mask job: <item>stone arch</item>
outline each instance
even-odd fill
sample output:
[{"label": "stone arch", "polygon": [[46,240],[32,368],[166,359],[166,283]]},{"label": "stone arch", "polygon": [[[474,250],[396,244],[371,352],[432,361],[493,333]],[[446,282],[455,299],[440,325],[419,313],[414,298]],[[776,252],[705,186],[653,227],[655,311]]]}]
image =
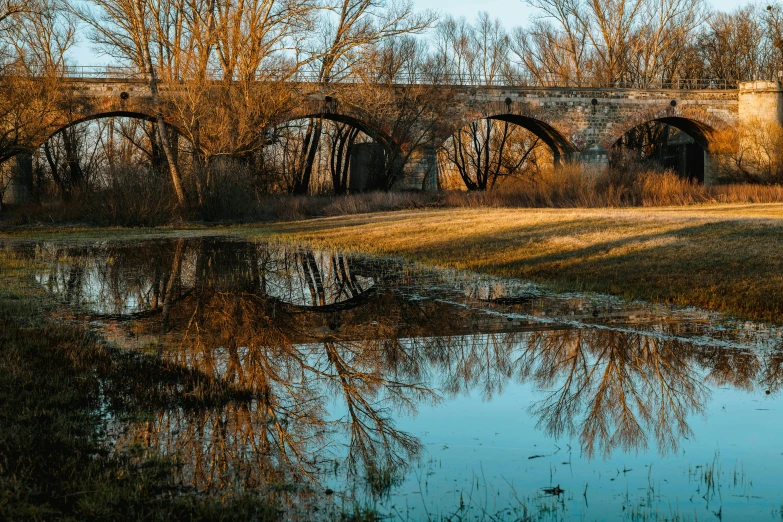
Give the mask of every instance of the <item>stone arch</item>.
[{"label": "stone arch", "polygon": [[670,125],[684,132],[693,138],[705,151],[709,153],[715,133],[728,127],[727,123],[720,118],[704,110],[686,105],[681,107],[668,105],[642,112],[630,118],[624,123],[618,126],[611,126],[601,144],[604,149],[608,151],[627,133],[636,127],[651,122],[658,122]]},{"label": "stone arch", "polygon": [[564,156],[567,157],[577,151],[576,147],[564,136],[551,125],[542,120],[519,114],[500,114],[487,116],[486,119],[505,121],[522,127],[536,135],[550,147],[556,159]]},{"label": "stone arch", "polygon": [[[120,117],[136,119],[151,122],[157,122],[157,117],[148,113],[139,111],[119,110],[113,110],[111,111],[91,113],[69,121],[60,124],[41,141],[32,145],[33,150],[41,146],[47,141],[60,132],[77,125],[101,119],[115,117]],[[186,136],[177,125],[167,121],[169,127],[175,130],[181,136]]]},{"label": "stone arch", "polygon": [[371,138],[382,145],[388,150],[392,150],[396,144],[391,136],[381,129],[371,125],[363,119],[353,115],[326,111],[315,111],[311,112],[306,110],[288,114],[284,118],[279,120],[270,126],[270,129],[287,122],[303,119],[314,118],[319,118],[335,122],[346,124],[358,129]]},{"label": "stone arch", "polygon": [[489,119],[509,122],[524,128],[539,137],[552,150],[556,163],[562,158],[568,158],[579,150],[568,137],[575,133],[575,129],[564,119],[558,119],[558,114],[553,114],[543,107],[529,103],[513,102],[509,97],[502,101],[494,101],[472,105],[456,122],[449,125],[440,133],[438,146],[440,146],[460,129],[477,120],[484,119]]},{"label": "stone arch", "polygon": [[688,145],[680,145],[681,150],[675,152],[675,168],[682,175],[686,175],[692,179],[709,184],[714,183],[714,174],[711,164],[710,155],[713,148],[712,146],[716,133],[728,127],[726,122],[712,114],[699,108],[686,105],[682,107],[670,105],[665,107],[660,107],[640,113],[616,129],[610,129],[607,138],[602,144],[606,151],[611,150],[618,141],[627,133],[638,126],[652,122],[657,122],[672,126],[687,134],[699,146],[695,149]]},{"label": "stone arch", "polygon": [[[359,131],[370,139],[372,143],[365,143],[361,140],[345,149],[342,157],[346,160],[341,169],[350,162],[347,178],[342,176],[346,172],[342,170],[340,187],[334,185],[336,180],[332,179],[332,186],[338,194],[346,190],[353,191],[380,190],[386,186],[383,176],[386,166],[394,162],[401,149],[401,145],[382,129],[370,123],[360,114],[350,113],[355,111],[337,111],[327,103],[305,103],[302,107],[283,115],[263,129],[267,144],[276,143],[275,128],[289,122],[311,119],[320,119],[345,124]],[[347,183],[347,187],[343,187],[343,182]],[[383,170],[377,167],[383,165]]]},{"label": "stone arch", "polygon": [[[479,112],[471,112],[464,115],[457,124],[451,125],[442,130],[446,131],[439,136],[434,149],[434,162],[437,166],[437,151],[445,146],[446,142],[467,126],[477,122],[497,121],[510,123],[528,131],[539,139],[551,150],[554,167],[557,168],[563,160],[568,161],[572,160],[578,149],[558,130],[554,126],[540,118],[519,111],[513,112],[508,111],[509,107],[504,107],[505,111],[496,111],[491,109],[495,108],[490,106],[490,110]],[[463,183],[470,188],[467,181],[463,179]]]}]

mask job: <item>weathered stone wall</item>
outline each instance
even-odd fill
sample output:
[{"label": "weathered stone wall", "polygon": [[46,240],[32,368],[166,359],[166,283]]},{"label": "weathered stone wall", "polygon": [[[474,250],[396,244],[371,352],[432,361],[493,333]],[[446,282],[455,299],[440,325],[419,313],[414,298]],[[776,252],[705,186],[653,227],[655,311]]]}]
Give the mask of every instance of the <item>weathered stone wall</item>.
[{"label": "weathered stone wall", "polygon": [[33,158],[31,153],[25,152],[18,155],[11,160],[8,165],[3,165],[0,171],[0,210],[3,204],[21,205],[33,202]]},{"label": "weathered stone wall", "polygon": [[[652,120],[677,119],[693,122],[703,130],[717,129],[736,124],[742,96],[738,90],[705,90],[693,91],[573,88],[492,87],[443,87],[454,91],[454,109],[451,121],[443,122],[438,140],[445,141],[458,129],[476,119],[491,117],[512,120],[546,136],[558,149],[558,154],[567,154],[597,147],[608,149],[623,135],[635,126]],[[69,108],[63,115],[62,125],[103,115],[122,114],[151,118],[153,114],[147,85],[138,81],[81,80],[72,82],[63,94]],[[332,87],[329,95],[308,93],[289,115],[292,119],[317,114],[328,114],[334,119],[362,125],[369,133],[377,132],[383,140],[383,129],[373,129],[368,117],[361,109],[340,103]],[[767,111],[751,102],[744,105],[742,110]],[[777,110],[783,112],[783,103],[778,103]],[[753,96],[760,97],[759,92],[753,90]]]},{"label": "weathered stone wall", "polygon": [[783,124],[783,90],[780,83],[768,81],[755,81],[741,84],[738,94],[738,118],[740,124],[772,123]]},{"label": "weathered stone wall", "polygon": [[617,140],[634,127],[646,122],[663,119],[692,121],[707,132],[736,124],[738,113],[738,92],[713,90],[693,91],[611,89],[559,88],[461,88],[455,100],[464,108],[463,115],[442,138],[447,139],[456,129],[474,119],[485,117],[518,118],[517,123],[532,127],[533,132],[540,131],[538,122],[542,122],[556,131],[563,139],[561,154],[590,150],[597,155],[600,149],[609,150]]},{"label": "weathered stone wall", "polygon": [[[589,163],[604,163],[608,152],[620,137],[636,126],[654,120],[674,125],[689,134],[702,147],[709,151],[711,133],[755,117],[783,123],[783,91],[777,82],[751,82],[736,90],[646,90],[601,88],[471,87],[443,86],[452,96],[451,116],[438,126],[438,133],[425,151],[417,152],[406,167],[407,179],[399,181],[398,186],[405,188],[434,188],[437,184],[437,148],[460,128],[477,119],[492,117],[522,125],[538,135],[553,149],[556,161],[564,159]],[[73,80],[63,89],[62,114],[52,126],[52,133],[66,126],[104,116],[129,116],[153,120],[154,116],[148,86],[141,80]],[[388,145],[392,139],[384,128],[373,124],[374,119],[367,109],[348,103],[340,103],[340,94],[360,86],[330,86],[329,91],[320,92],[315,86],[297,86],[303,100],[285,118],[293,119],[311,115],[321,115],[357,126],[381,144]],[[176,96],[176,87],[164,86],[162,90],[173,89],[168,93]],[[372,177],[370,172],[363,172],[362,179]],[[709,169],[709,158],[705,158],[705,171]],[[177,127],[179,122],[172,120],[170,124]]]}]

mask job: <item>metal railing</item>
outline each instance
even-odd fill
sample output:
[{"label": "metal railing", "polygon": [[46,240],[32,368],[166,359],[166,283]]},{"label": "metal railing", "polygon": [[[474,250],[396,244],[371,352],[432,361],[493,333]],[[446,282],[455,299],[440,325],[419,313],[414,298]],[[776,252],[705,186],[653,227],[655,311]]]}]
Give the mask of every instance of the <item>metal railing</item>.
[{"label": "metal railing", "polygon": [[[479,88],[488,87],[601,89],[676,90],[734,90],[738,88],[738,82],[734,80],[718,79],[634,80],[609,81],[595,78],[537,77],[519,74],[509,74],[488,76],[464,74],[406,74],[388,75],[371,73],[366,75],[351,75],[330,79],[329,83],[344,84],[358,83],[421,84]],[[97,80],[143,80],[145,76],[143,72],[134,67],[107,65],[98,66],[81,65],[65,67],[62,75],[65,79],[74,80],[90,79]],[[324,83],[316,72],[301,71],[285,77],[286,81],[305,83]],[[258,76],[258,80],[269,80],[275,78],[275,72],[266,71]],[[216,80],[222,79],[222,72],[218,69],[208,72],[209,76]]]},{"label": "metal railing", "polygon": [[143,79],[145,75],[137,69],[132,67],[107,65],[103,66],[65,66],[62,72],[62,76],[67,79],[77,80],[82,79]]}]

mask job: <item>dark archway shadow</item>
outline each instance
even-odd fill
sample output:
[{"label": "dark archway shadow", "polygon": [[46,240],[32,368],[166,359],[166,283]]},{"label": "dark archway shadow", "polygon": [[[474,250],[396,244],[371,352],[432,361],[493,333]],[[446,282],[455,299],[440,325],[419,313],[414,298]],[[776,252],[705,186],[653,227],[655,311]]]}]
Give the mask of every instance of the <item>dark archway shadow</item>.
[{"label": "dark archway shadow", "polygon": [[561,158],[566,158],[578,150],[571,142],[552,126],[545,122],[532,117],[515,114],[498,114],[487,116],[487,119],[505,121],[519,126],[529,131],[541,139],[551,149],[557,165]]},{"label": "dark archway shadow", "polygon": [[673,170],[682,176],[703,183],[705,179],[707,161],[713,136],[716,131],[709,125],[690,118],[674,116],[663,116],[665,117],[654,118],[640,123],[625,132],[612,146],[613,151],[622,146],[622,139],[635,129],[647,124],[656,123],[667,125],[679,130],[693,140],[693,143],[671,143],[667,140],[666,144],[658,144],[654,146],[658,148],[658,159],[664,168]]},{"label": "dark archway shadow", "polygon": [[392,137],[382,130],[375,127],[355,117],[337,113],[325,112],[314,112],[301,115],[296,115],[277,122],[268,128],[269,131],[285,123],[293,121],[309,119],[321,119],[346,124],[357,129],[368,136],[374,141],[382,145],[389,151],[394,150],[398,144],[394,141]]},{"label": "dark archway shadow", "polygon": [[[451,129],[451,134],[440,143],[440,150],[447,148],[450,140],[455,140],[460,133],[481,122],[486,122],[489,130],[489,123],[494,121],[507,123],[524,130],[536,137],[542,143],[548,147],[552,155],[552,163],[555,168],[561,165],[563,161],[570,161],[578,150],[565,136],[546,122],[533,117],[517,114],[500,113],[482,117],[473,118],[455,129]],[[482,141],[490,134],[485,134],[480,140],[476,140],[476,135],[472,136],[474,150],[478,141]],[[504,141],[504,145],[494,152],[498,153],[503,150],[511,150],[506,147],[506,143],[511,143]],[[464,185],[471,190],[467,180],[463,178]],[[476,132],[475,128],[468,133]],[[527,153],[523,156],[527,159]],[[455,162],[454,157],[450,161]],[[528,152],[533,150],[532,146]],[[491,163],[487,158],[486,162]],[[494,153],[489,154],[494,157]]]}]

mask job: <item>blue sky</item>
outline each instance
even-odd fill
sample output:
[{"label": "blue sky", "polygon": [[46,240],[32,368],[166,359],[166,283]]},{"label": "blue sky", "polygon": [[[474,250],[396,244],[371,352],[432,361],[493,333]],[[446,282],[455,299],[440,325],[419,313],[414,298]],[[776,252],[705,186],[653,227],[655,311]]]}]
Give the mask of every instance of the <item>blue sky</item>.
[{"label": "blue sky", "polygon": [[[451,14],[456,17],[465,17],[470,20],[474,19],[479,11],[487,11],[492,18],[499,18],[507,28],[526,24],[533,11],[523,0],[482,0],[478,2],[471,0],[414,0],[417,9],[433,9],[443,14]],[[83,39],[72,52],[72,58],[75,63],[81,65],[102,65],[112,61],[106,57],[97,55],[90,47],[89,43]],[[735,0],[708,0],[715,10],[730,11],[739,6],[749,3],[764,3],[769,0],[755,0],[739,2]]]},{"label": "blue sky", "polygon": [[[478,11],[487,11],[491,17],[501,19],[507,27],[525,25],[532,11],[523,0],[482,0],[478,2],[470,0],[414,0],[418,9],[434,9],[443,13],[449,13],[457,17],[464,16],[468,19],[474,19]],[[764,0],[747,1],[727,0],[708,0],[715,10],[730,11],[741,5],[749,3],[763,3]]]}]

